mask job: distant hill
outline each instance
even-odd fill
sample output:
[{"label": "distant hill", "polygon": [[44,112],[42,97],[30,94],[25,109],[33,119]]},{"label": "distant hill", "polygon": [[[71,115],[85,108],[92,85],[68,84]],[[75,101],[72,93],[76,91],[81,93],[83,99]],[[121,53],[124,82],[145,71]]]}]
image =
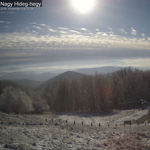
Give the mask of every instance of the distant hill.
[{"label": "distant hill", "polygon": [[18,85],[27,87],[33,90],[34,89],[39,86],[39,85],[43,83],[42,81],[38,81],[26,79],[22,80],[17,80],[12,82],[14,82]]},{"label": "distant hill", "polygon": [[15,83],[11,81],[5,80],[0,80],[0,96],[2,93],[4,88],[7,87],[11,86],[15,88],[19,88],[19,86]]},{"label": "distant hill", "polygon": [[88,75],[93,75],[97,72],[99,74],[104,74],[113,73],[114,72],[122,69],[122,67],[118,67],[108,66],[103,66],[105,67],[95,68],[86,68],[75,70],[77,72]]},{"label": "distant hill", "polygon": [[49,79],[54,77],[55,75],[56,77],[56,74],[48,72],[42,74],[38,74],[30,72],[13,72],[11,73],[6,73],[1,76],[0,75],[0,80],[12,80],[12,81],[16,80],[14,81],[19,80],[23,80],[25,79],[39,81],[45,81]]},{"label": "distant hill", "polygon": [[49,83],[53,83],[58,80],[65,78],[72,79],[80,79],[85,75],[83,74],[72,71],[68,71],[66,72],[65,72],[59,75],[54,77],[54,78],[48,80],[42,84],[38,87],[37,86],[36,90],[39,91],[45,88]]}]

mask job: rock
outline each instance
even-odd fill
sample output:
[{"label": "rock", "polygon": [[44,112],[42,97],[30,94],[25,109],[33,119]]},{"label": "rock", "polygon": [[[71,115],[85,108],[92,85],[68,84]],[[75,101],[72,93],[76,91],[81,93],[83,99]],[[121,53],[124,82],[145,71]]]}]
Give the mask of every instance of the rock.
[{"label": "rock", "polygon": [[59,123],[55,123],[55,126],[59,125],[57,124]]},{"label": "rock", "polygon": [[108,146],[105,142],[104,145],[104,146]]},{"label": "rock", "polygon": [[75,137],[80,138],[80,136],[78,135]]},{"label": "rock", "polygon": [[36,143],[33,143],[32,146],[36,146]]},{"label": "rock", "polygon": [[6,144],[5,143],[4,148],[9,148],[8,144]]},{"label": "rock", "polygon": [[14,122],[9,122],[8,125],[12,125],[13,123]]},{"label": "rock", "polygon": [[17,149],[19,148],[15,145],[6,144],[5,143],[4,148]]}]

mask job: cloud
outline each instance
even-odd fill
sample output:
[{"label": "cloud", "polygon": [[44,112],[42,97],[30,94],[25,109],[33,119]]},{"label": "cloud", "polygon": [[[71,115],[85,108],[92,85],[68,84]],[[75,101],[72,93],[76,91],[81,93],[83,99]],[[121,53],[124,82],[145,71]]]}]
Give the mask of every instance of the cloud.
[{"label": "cloud", "polygon": [[29,23],[32,24],[36,24],[36,22],[31,22],[33,23]]},{"label": "cloud", "polygon": [[131,34],[133,35],[137,35],[137,31],[133,28],[131,28]]},{"label": "cloud", "polygon": [[99,29],[94,29],[97,31],[99,31]]},{"label": "cloud", "polygon": [[0,21],[0,23],[5,23],[5,21]]},{"label": "cloud", "polygon": [[[91,31],[87,32],[80,33],[81,30],[73,30],[69,29],[67,30],[63,30],[62,27],[56,28],[49,27],[46,29],[43,25],[43,29],[41,26],[41,30],[36,31],[31,28],[28,32],[26,31],[7,33],[0,34],[0,64],[12,64],[23,63],[50,62],[65,61],[88,60],[88,59],[92,60],[96,60],[108,58],[120,59],[123,58],[146,58],[150,57],[150,49],[149,51],[150,43],[150,37],[144,37],[140,38],[135,36],[133,37],[129,37],[117,35],[112,32],[100,32],[95,29],[97,31],[96,33]],[[44,31],[50,30],[44,34],[39,34]],[[121,28],[120,31],[125,32]]]},{"label": "cloud", "polygon": [[41,30],[41,28],[37,26],[32,26],[35,28]]},{"label": "cloud", "polygon": [[144,33],[140,34],[144,37],[145,37],[145,34]]},{"label": "cloud", "polygon": [[48,26],[45,24],[39,24],[42,26]]},{"label": "cloud", "polygon": [[119,29],[120,32],[126,34],[128,33],[123,29]]},{"label": "cloud", "polygon": [[85,28],[80,28],[81,31],[87,31],[87,29]]},{"label": "cloud", "polygon": [[81,33],[75,30],[68,30],[73,33],[81,34]]},{"label": "cloud", "polygon": [[62,31],[60,31],[60,33],[65,34],[68,32]]},{"label": "cloud", "polygon": [[6,24],[11,24],[11,22],[6,22]]},{"label": "cloud", "polygon": [[56,32],[56,30],[54,30],[50,28],[49,27],[49,31],[52,32]]},{"label": "cloud", "polygon": [[110,27],[108,27],[109,30],[114,30]]},{"label": "cloud", "polygon": [[57,29],[64,30],[68,30],[68,28],[60,27]]}]

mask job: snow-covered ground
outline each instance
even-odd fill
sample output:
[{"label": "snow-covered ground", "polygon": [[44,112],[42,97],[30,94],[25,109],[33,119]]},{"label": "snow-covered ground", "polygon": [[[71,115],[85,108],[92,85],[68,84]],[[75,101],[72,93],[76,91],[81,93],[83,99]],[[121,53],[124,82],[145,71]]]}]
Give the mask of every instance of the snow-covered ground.
[{"label": "snow-covered ground", "polygon": [[148,109],[142,110],[140,110],[140,111],[136,109],[137,110],[132,109],[134,110],[121,110],[123,111],[117,110],[112,112],[102,113],[76,113],[78,114],[70,113],[60,113],[59,115],[59,119],[66,120],[73,123],[74,121],[79,124],[81,124],[83,121],[83,124],[88,125],[90,125],[92,123],[94,125],[99,125],[99,123],[104,126],[110,124],[112,125],[117,124],[122,124],[127,120],[136,120],[147,114],[148,114]]},{"label": "snow-covered ground", "polygon": [[[126,120],[138,119],[142,116],[148,113],[148,110],[139,111],[137,110],[124,110],[120,111],[115,111],[107,113],[47,113],[43,115],[8,115],[0,112],[0,150],[8,150],[12,149],[27,150],[69,150],[67,149],[76,150],[103,150],[107,149],[112,150],[126,150],[130,149],[141,150],[148,150],[150,147],[150,124],[140,124],[139,126],[135,124],[123,126],[123,121]],[[99,123],[102,125],[99,127]],[[117,124],[117,126],[114,125]]]}]

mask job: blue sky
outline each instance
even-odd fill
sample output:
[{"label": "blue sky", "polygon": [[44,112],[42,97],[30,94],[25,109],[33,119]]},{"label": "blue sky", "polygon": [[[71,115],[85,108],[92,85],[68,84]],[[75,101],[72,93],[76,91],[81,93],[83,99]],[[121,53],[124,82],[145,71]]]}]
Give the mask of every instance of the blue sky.
[{"label": "blue sky", "polygon": [[[35,71],[39,73],[61,69],[68,69],[70,70],[80,68],[86,68],[106,66],[121,66],[123,67],[130,66],[143,68],[142,67],[150,68],[150,17],[150,0],[95,0],[95,5],[92,10],[84,14],[75,9],[71,0],[43,0],[42,8],[35,8],[32,10],[24,10],[7,11],[3,14],[4,11],[0,10],[0,73],[18,71]],[[13,13],[11,14],[5,14],[7,13]]]}]

